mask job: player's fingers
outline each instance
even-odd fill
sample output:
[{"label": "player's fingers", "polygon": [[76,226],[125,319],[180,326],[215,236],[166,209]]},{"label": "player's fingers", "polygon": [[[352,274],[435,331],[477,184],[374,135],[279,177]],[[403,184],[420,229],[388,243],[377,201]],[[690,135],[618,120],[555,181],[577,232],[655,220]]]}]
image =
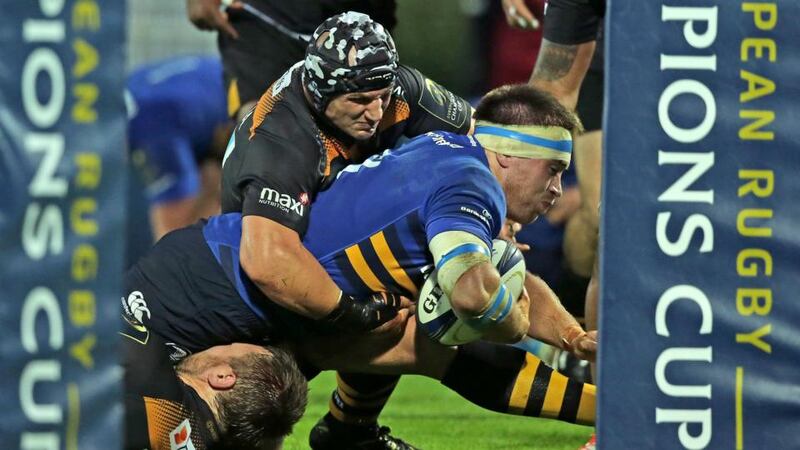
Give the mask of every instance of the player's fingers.
[{"label": "player's fingers", "polygon": [[538,28],[538,21],[533,14],[529,9],[523,0],[515,0],[517,12],[517,16],[522,19],[526,22],[526,27],[535,28],[534,23],[536,23]]},{"label": "player's fingers", "polygon": [[214,27],[234,39],[238,39],[239,35],[233,26],[229,22],[227,13],[218,10],[214,17]]},{"label": "player's fingers", "polygon": [[504,11],[506,19],[510,26],[525,29],[537,29],[540,25],[538,21],[526,5],[524,0],[504,0],[503,3]]},{"label": "player's fingers", "polygon": [[403,296],[399,296],[398,299],[399,299],[398,308],[408,309],[410,307],[415,303],[409,298]]},{"label": "player's fingers", "polygon": [[521,251],[526,252],[524,251],[528,251],[532,248],[531,247],[530,245],[514,241],[514,245]]},{"label": "player's fingers", "polygon": [[403,308],[407,308],[413,304],[412,300],[401,295],[392,293],[385,292],[381,292],[377,294],[387,306],[397,309]]},{"label": "player's fingers", "polygon": [[377,335],[392,335],[401,333],[407,322],[410,314],[408,309],[403,309],[396,312],[392,319],[387,321],[380,326],[374,329],[371,333]]}]

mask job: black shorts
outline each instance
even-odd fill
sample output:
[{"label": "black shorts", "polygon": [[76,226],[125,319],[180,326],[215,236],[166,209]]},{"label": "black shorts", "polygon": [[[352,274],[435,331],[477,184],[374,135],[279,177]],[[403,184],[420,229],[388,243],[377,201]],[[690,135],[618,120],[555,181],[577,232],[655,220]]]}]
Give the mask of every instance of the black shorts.
[{"label": "black shorts", "polygon": [[222,32],[218,33],[218,46],[222,57],[224,78],[228,101],[228,111],[233,117],[241,106],[250,101],[257,101],[273,82],[294,64],[304,58],[307,43],[287,36],[244,11],[229,10],[229,20],[239,34],[239,39],[233,39]]},{"label": "black shorts", "polygon": [[581,86],[576,110],[586,132],[594,131],[602,129],[602,124],[604,93],[604,72],[590,69],[587,73]]},{"label": "black shorts", "polygon": [[543,38],[551,42],[564,45],[575,45],[595,40],[605,15],[606,0],[550,0],[545,11]]}]

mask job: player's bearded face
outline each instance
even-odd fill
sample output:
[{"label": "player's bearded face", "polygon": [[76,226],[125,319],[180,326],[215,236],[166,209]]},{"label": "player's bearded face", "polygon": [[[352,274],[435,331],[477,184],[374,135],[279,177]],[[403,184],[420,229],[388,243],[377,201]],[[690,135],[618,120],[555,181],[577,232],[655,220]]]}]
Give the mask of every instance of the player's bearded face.
[{"label": "player's bearded face", "polygon": [[515,163],[507,178],[505,193],[507,198],[508,218],[524,224],[532,222],[540,215],[544,215],[562,194],[561,175],[566,166],[563,162],[554,160],[515,158]]},{"label": "player's bearded face", "polygon": [[338,128],[356,140],[368,140],[377,132],[377,128],[391,100],[391,87],[365,92],[354,92],[341,95],[333,99],[328,105],[325,111],[326,117]]}]

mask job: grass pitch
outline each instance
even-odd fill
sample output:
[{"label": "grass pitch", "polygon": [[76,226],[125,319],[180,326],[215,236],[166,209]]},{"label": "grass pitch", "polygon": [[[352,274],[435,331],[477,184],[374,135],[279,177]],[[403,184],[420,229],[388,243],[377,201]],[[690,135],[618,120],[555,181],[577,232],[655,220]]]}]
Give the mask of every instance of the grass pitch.
[{"label": "grass pitch", "polygon": [[[427,450],[575,450],[585,443],[592,432],[592,428],[564,423],[552,420],[518,417],[486,411],[468,402],[436,381],[417,376],[404,376],[382,414],[381,423],[390,426],[393,434]],[[319,418],[327,412],[330,395],[335,386],[334,372],[325,372],[310,383],[309,405],[305,416],[297,425],[285,444],[285,450],[308,449],[308,433]]]}]

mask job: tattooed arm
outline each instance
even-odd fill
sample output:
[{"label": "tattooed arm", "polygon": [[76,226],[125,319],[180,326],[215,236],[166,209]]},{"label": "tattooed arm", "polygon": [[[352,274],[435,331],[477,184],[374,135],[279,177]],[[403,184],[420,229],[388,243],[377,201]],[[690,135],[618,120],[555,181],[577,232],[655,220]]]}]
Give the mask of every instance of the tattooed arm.
[{"label": "tattooed arm", "polygon": [[534,86],[549,92],[568,108],[574,110],[577,103],[579,90],[592,59],[597,42],[592,41],[574,45],[562,45],[543,39],[541,49],[530,82]]}]

